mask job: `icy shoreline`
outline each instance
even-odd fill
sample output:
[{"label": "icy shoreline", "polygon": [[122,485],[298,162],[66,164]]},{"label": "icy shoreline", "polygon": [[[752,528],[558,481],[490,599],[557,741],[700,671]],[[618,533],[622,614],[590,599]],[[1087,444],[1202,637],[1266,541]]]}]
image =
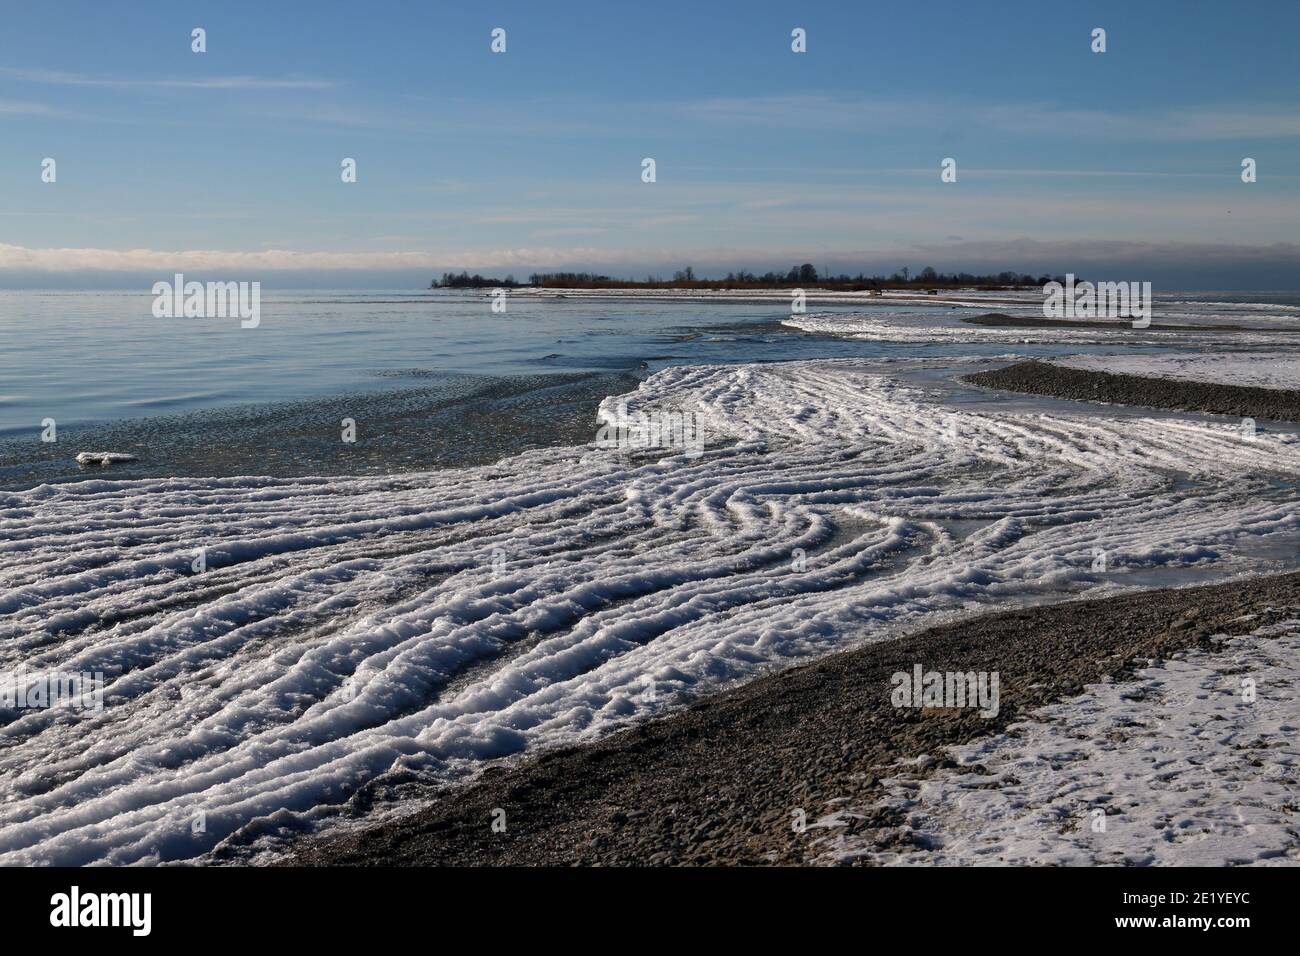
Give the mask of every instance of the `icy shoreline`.
[{"label": "icy shoreline", "polygon": [[[443,791],[429,806],[403,818],[336,839],[302,840],[285,863],[299,866],[925,864],[943,857],[964,862],[1138,865],[1223,862],[1270,865],[1296,863],[1300,842],[1286,824],[1297,764],[1294,742],[1287,738],[1300,654],[1273,638],[1292,629],[1300,609],[1300,573],[1157,591],[981,615],[890,642],[874,643],[756,679],[671,715],[595,741],[508,762],[472,782]],[[1001,670],[1003,711],[994,718],[950,707],[926,712],[892,706],[892,675],[918,662],[964,671]],[[1063,729],[1048,747],[1019,747],[1029,757],[990,778],[980,763],[956,763],[949,754],[998,755],[1038,739],[1044,713],[1056,713]],[[894,787],[906,794],[956,793],[958,800],[900,806]],[[1144,670],[1172,674],[1192,695],[1165,694]],[[504,833],[484,835],[494,809],[506,807],[514,824]],[[1254,701],[1245,700],[1246,678],[1254,681]],[[1233,635],[1228,651],[1214,634]]]},{"label": "icy shoreline", "polygon": [[486,467],[366,478],[92,480],[0,495],[0,626],[5,666],[105,672],[108,681],[103,714],[19,713],[2,729],[10,745],[0,751],[0,863],[162,862],[198,859],[224,841],[274,853],[282,839],[335,819],[337,806],[376,779],[452,782],[497,757],[590,740],[676,705],[679,694],[703,695],[768,670],[968,613],[1142,583],[1153,569],[1206,566],[1223,576],[1256,569],[1241,553],[1245,544],[1300,529],[1294,495],[1300,440],[1277,433],[1246,443],[1231,425],[1152,418],[980,413],[940,404],[927,391],[846,361],[670,368],[602,407],[607,420],[622,401],[635,411],[686,410],[700,418],[708,443],[703,455],[643,456],[589,446],[531,452]]}]

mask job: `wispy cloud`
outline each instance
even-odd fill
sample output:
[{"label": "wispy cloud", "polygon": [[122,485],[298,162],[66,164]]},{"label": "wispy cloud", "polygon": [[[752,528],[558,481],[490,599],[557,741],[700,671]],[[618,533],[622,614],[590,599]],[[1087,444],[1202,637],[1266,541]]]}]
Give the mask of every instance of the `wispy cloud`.
[{"label": "wispy cloud", "polygon": [[56,115],[57,111],[53,108],[44,104],[26,102],[0,101],[0,114],[31,115]]},{"label": "wispy cloud", "polygon": [[1263,109],[1210,106],[1127,113],[1103,111],[1061,109],[1048,106],[983,107],[975,112],[979,121],[995,128],[1018,133],[1062,134],[1073,131],[1077,135],[1115,140],[1178,142],[1287,138],[1300,136],[1300,115],[1292,108]]},{"label": "wispy cloud", "polygon": [[563,227],[559,228],[534,230],[531,235],[537,238],[563,238],[569,236],[598,235],[606,233],[608,230],[598,227]]},{"label": "wispy cloud", "polygon": [[1183,142],[1300,137],[1300,115],[1290,106],[1267,107],[1220,104],[1152,110],[1119,111],[1074,109],[1046,103],[978,103],[954,100],[894,99],[822,94],[711,98],[684,105],[685,114],[713,123],[757,124],[790,128],[848,131],[911,128],[940,128],[959,122],[1008,133],[1141,142]]},{"label": "wispy cloud", "polygon": [[926,125],[926,119],[917,112],[924,104],[910,101],[863,97],[848,97],[831,94],[795,94],[743,97],[713,97],[691,103],[672,105],[672,109],[704,121],[774,125],[795,128],[839,129],[863,129],[863,124],[912,125]]},{"label": "wispy cloud", "polygon": [[222,76],[175,78],[132,78],[97,76],[70,72],[34,69],[0,68],[0,75],[39,84],[49,85],[127,89],[268,90],[321,90],[337,86],[333,81],[310,78],[270,78],[251,76]]}]

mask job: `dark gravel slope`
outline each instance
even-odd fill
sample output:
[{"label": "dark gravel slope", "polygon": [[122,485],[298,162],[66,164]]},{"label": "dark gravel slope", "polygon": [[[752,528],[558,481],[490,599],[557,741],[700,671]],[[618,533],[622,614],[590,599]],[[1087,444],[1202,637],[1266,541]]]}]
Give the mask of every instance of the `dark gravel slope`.
[{"label": "dark gravel slope", "polygon": [[1077,369],[1031,360],[994,370],[966,375],[962,380],[976,385],[1058,398],[1169,409],[1283,421],[1300,421],[1300,391],[1206,383]]},{"label": "dark gravel slope", "polygon": [[[1028,711],[1109,675],[1122,678],[1135,659],[1160,658],[1221,633],[1243,633],[1267,621],[1300,612],[1300,573],[1224,584],[1054,605],[981,616],[887,643],[876,644],[763,678],[683,710],[592,744],[524,759],[453,790],[419,813],[345,839],[308,843],[287,863],[303,865],[660,864],[809,863],[808,837],[794,832],[791,813],[801,807],[812,821],[837,797],[865,803],[878,792],[877,780],[895,761],[996,732]],[[918,664],[932,670],[999,671],[1002,707],[996,718],[982,718],[972,710],[898,710],[890,704],[890,675]],[[496,808],[506,811],[506,833],[493,833],[491,823]],[[895,821],[883,819],[855,824],[857,831],[887,826]],[[1263,616],[1249,623],[1237,619],[1248,612]]]}]

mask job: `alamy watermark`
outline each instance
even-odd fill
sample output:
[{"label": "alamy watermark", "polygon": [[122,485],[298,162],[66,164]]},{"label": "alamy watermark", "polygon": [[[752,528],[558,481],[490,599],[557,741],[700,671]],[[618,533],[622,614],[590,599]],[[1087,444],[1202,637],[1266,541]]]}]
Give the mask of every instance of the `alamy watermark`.
[{"label": "alamy watermark", "polygon": [[50,899],[51,912],[49,918],[50,925],[57,928],[97,927],[122,927],[131,929],[133,937],[150,936],[151,926],[152,897],[150,892],[82,892],[78,885],[72,885],[68,892],[53,894]]},{"label": "alamy watermark", "polygon": [[177,273],[173,282],[161,281],[154,284],[151,291],[155,297],[151,311],[155,318],[241,318],[241,328],[256,328],[260,323],[260,282],[186,282],[183,274]]},{"label": "alamy watermark", "polygon": [[1152,287],[1150,282],[1075,282],[1074,274],[1067,274],[1065,283],[1051,281],[1044,285],[1043,315],[1047,318],[1058,319],[1129,318],[1134,328],[1147,328],[1150,324],[1152,312]]},{"label": "alamy watermark", "polygon": [[607,419],[597,432],[596,443],[598,447],[625,450],[679,449],[689,458],[701,457],[704,449],[703,429],[696,415],[690,412],[662,410],[629,414],[625,403],[620,403],[613,421]]},{"label": "alamy watermark", "polygon": [[988,719],[999,713],[1000,672],[949,672],[925,671],[920,663],[914,665],[913,672],[895,672],[891,677],[891,702],[895,708],[979,708],[979,715]]},{"label": "alamy watermark", "polygon": [[29,672],[21,664],[16,671],[0,672],[0,709],[52,709],[61,708],[98,713],[104,708],[104,676],[102,672],[87,673]]}]

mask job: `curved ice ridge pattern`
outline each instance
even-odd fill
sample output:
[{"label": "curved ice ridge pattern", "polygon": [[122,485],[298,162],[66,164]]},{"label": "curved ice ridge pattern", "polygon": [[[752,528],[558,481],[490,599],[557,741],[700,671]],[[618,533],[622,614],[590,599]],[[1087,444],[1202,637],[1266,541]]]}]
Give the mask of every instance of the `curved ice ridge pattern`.
[{"label": "curved ice ridge pattern", "polygon": [[[708,445],[702,457],[635,454],[591,446],[530,452],[488,467],[382,477],[89,480],[0,495],[0,669],[106,675],[103,711],[31,710],[0,712],[0,862],[63,864],[189,861],[269,832],[314,826],[380,775],[408,772],[435,783],[457,777],[499,756],[591,738],[663,708],[680,690],[703,692],[763,670],[985,606],[1106,586],[1132,568],[1218,560],[1228,574],[1241,539],[1297,530],[1294,490],[1300,447],[1294,436],[1262,433],[1249,441],[1227,423],[966,412],[938,402],[930,394],[842,361],[667,369],[602,408],[602,415],[671,408],[700,415]],[[1109,573],[1092,571],[1094,547],[1106,550]]]}]

